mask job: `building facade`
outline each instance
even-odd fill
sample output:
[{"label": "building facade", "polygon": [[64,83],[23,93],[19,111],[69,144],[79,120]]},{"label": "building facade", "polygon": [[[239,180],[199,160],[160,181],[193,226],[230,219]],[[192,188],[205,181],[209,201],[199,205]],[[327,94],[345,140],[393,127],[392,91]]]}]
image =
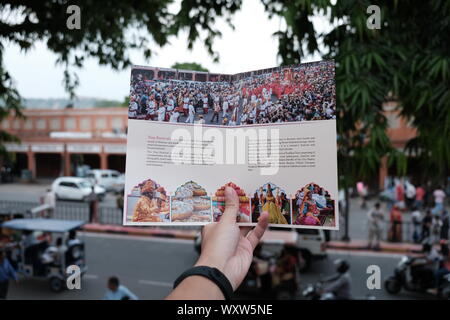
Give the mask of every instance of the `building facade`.
[{"label": "building facade", "polygon": [[2,129],[20,138],[20,143],[6,143],[6,148],[12,155],[12,166],[15,174],[19,174],[24,169],[29,169],[32,178],[52,178],[63,175],[68,176],[75,175],[78,166],[88,165],[92,168],[114,169],[124,173],[125,167],[127,116],[127,109],[122,107],[115,108],[28,110],[23,110],[24,118],[10,117],[0,123]]}]

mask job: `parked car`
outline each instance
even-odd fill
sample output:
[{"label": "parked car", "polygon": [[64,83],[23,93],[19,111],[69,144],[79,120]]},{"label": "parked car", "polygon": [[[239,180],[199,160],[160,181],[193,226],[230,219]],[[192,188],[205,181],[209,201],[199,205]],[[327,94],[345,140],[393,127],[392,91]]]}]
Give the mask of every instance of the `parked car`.
[{"label": "parked car", "polygon": [[[74,177],[60,177],[55,180],[52,185],[52,190],[55,194],[56,200],[75,200],[86,201],[89,197],[92,192],[92,183],[88,180],[84,178]],[[94,191],[97,197],[101,201],[105,197],[106,191],[103,187],[94,184]]]},{"label": "parked car", "polygon": [[103,169],[95,169],[87,171],[86,178],[90,179],[92,183],[103,187],[108,191],[114,191],[119,192],[123,191],[124,185],[124,180],[123,176],[119,172],[115,170]]}]

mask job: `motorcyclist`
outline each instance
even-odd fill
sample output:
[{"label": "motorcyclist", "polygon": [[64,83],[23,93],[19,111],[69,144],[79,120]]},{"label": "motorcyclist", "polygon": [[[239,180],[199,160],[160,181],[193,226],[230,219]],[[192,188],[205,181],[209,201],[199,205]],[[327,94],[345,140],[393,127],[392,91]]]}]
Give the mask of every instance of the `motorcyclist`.
[{"label": "motorcyclist", "polygon": [[439,266],[441,260],[441,256],[433,246],[429,243],[425,243],[422,249],[423,255],[422,259],[418,259],[413,263],[411,271],[413,281],[419,284],[424,287],[433,287],[435,274]]},{"label": "motorcyclist", "polygon": [[331,277],[325,281],[326,283],[322,293],[324,294],[328,293],[332,294],[332,298],[336,300],[348,300],[352,299],[351,290],[351,278],[349,272],[350,266],[347,261],[340,259],[336,259],[334,263],[336,267],[336,274]]}]

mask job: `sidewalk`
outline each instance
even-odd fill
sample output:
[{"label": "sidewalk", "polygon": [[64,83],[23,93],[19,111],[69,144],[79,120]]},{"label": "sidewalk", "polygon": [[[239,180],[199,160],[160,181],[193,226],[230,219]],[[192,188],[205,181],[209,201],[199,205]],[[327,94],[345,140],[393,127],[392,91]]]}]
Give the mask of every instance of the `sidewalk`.
[{"label": "sidewalk", "polygon": [[332,241],[328,242],[327,247],[329,249],[348,251],[367,251],[387,253],[408,254],[419,253],[422,249],[421,245],[410,243],[394,243],[381,241],[380,245],[380,249],[376,251],[368,248],[367,245],[367,241],[359,240],[353,240],[349,242],[339,241]]},{"label": "sidewalk", "polygon": [[93,223],[90,223],[83,226],[83,230],[87,232],[100,233],[121,234],[139,236],[161,237],[170,238],[193,240],[195,239],[197,232],[196,230],[178,230],[168,227],[169,228],[155,227],[130,227],[118,225],[109,225]]},{"label": "sidewalk", "polygon": [[[160,237],[177,239],[194,240],[198,231],[196,230],[179,230],[168,227],[169,228],[153,227],[131,227],[116,225],[108,225],[92,223],[84,225],[83,230],[87,232],[99,233],[120,234],[135,236],[139,236]],[[397,243],[381,242],[379,251],[373,251],[374,252],[405,254],[418,253],[421,249],[421,245],[406,243]],[[347,251],[372,251],[367,248],[367,242],[362,240],[354,240],[349,242],[339,241],[331,241],[326,244],[328,249]]]}]

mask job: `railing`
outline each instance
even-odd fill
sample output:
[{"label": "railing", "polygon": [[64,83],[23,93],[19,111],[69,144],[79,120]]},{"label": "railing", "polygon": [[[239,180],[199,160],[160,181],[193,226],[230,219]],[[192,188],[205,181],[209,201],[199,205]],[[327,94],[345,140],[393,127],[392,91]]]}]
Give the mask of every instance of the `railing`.
[{"label": "railing", "polygon": [[69,220],[78,220],[89,221],[89,203],[78,203],[63,201],[57,201],[52,217],[56,219]]},{"label": "railing", "polygon": [[101,224],[122,225],[123,221],[123,212],[121,209],[114,207],[100,207],[98,211],[98,222]]},{"label": "railing", "polygon": [[[403,221],[401,227],[401,233],[399,242],[413,242],[413,235],[414,229],[411,221]],[[330,231],[330,236],[331,240],[335,240],[338,241],[342,240],[345,234],[344,227],[344,222],[342,218],[339,223],[340,223],[340,230],[334,231]],[[381,229],[381,241],[392,241],[389,239],[389,235],[391,228],[391,224],[388,222],[382,224]],[[366,224],[360,227],[365,230],[365,238],[356,240],[368,240],[368,227]],[[349,236],[351,240],[355,240],[352,234],[349,230]]]},{"label": "railing", "polygon": [[7,212],[11,214],[24,214],[24,215],[28,212],[33,208],[39,206],[39,203],[35,202],[17,201],[4,200],[0,201],[0,211],[5,213]]}]

